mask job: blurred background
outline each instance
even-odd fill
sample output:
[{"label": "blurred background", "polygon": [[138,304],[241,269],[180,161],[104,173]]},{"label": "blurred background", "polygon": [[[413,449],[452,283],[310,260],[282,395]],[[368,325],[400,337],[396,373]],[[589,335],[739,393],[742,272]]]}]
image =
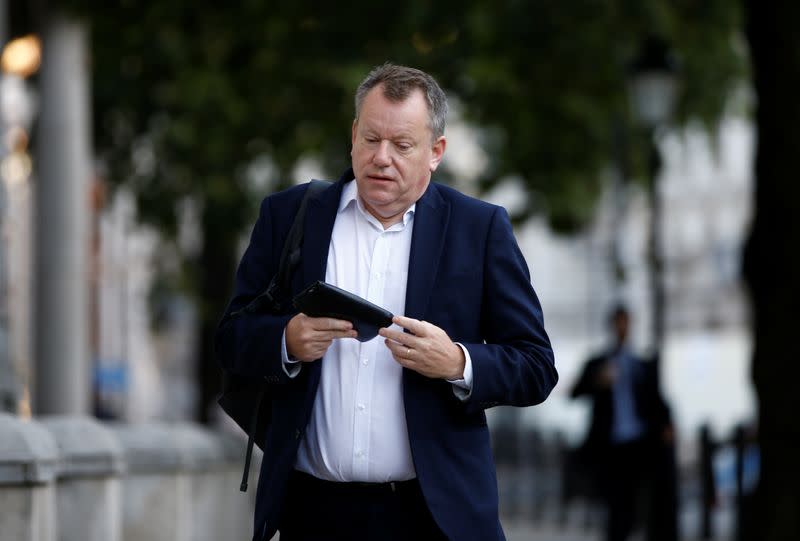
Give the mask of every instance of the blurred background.
[{"label": "blurred background", "polygon": [[435,76],[451,98],[447,154],[435,179],[508,208],[539,293],[561,380],[546,404],[522,410],[497,407],[489,413],[508,539],[600,539],[603,509],[569,462],[588,429],[589,405],[569,398],[586,358],[609,344],[607,311],[621,301],[632,311],[631,346],[657,366],[661,391],[672,409],[681,539],[800,539],[797,456],[800,432],[797,366],[800,183],[796,182],[800,84],[800,9],[795,3],[718,0],[409,1],[399,5],[361,1],[338,3],[179,0],[55,1],[0,0],[0,233],[0,405],[21,419],[50,414],[82,415],[127,423],[196,422],[235,431],[215,404],[221,381],[212,353],[213,331],[231,292],[233,274],[264,195],[311,178],[335,179],[348,164],[354,90],[370,68],[387,60],[422,68]]}]

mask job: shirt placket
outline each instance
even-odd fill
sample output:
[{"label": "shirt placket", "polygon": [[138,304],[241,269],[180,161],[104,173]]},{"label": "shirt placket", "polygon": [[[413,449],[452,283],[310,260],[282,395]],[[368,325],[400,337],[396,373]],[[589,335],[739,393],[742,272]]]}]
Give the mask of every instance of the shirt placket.
[{"label": "shirt placket", "polygon": [[[371,427],[373,407],[372,401],[373,397],[372,392],[377,348],[383,338],[377,337],[361,345],[355,398],[353,471],[358,478],[368,478],[369,472],[370,455],[369,457]],[[365,298],[380,307],[383,303],[389,251],[387,234],[383,231],[375,239],[370,260],[370,268]]]}]

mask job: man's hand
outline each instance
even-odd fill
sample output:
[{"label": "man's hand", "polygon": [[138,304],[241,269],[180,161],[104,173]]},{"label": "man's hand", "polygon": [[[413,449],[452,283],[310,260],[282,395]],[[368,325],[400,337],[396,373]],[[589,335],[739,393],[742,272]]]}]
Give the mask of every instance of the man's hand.
[{"label": "man's hand", "polygon": [[453,380],[462,379],[466,360],[462,349],[451,340],[444,330],[430,323],[402,316],[395,316],[392,322],[408,330],[411,334],[388,328],[380,329],[379,334],[386,339],[385,343],[398,363],[427,377]]},{"label": "man's hand", "polygon": [[314,318],[301,313],[293,317],[288,323],[285,330],[286,347],[289,355],[303,362],[310,362],[322,357],[335,338],[354,338],[358,335],[349,321],[325,317],[321,318]]},{"label": "man's hand", "polygon": [[595,380],[597,386],[603,389],[610,389],[614,384],[617,377],[617,369],[615,364],[610,360],[608,360],[598,369]]}]

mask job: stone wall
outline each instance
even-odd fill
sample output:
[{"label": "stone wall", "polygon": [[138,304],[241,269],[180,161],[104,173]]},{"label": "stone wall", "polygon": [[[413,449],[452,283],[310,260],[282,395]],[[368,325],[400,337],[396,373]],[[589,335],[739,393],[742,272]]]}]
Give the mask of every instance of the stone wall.
[{"label": "stone wall", "polygon": [[[244,494],[238,490],[246,442],[243,438],[188,423],[117,424],[100,422],[92,418],[50,416],[28,420],[0,413],[0,541],[202,541],[251,539],[255,488]],[[257,476],[259,454],[254,454],[255,463],[251,469],[251,476]]]}]

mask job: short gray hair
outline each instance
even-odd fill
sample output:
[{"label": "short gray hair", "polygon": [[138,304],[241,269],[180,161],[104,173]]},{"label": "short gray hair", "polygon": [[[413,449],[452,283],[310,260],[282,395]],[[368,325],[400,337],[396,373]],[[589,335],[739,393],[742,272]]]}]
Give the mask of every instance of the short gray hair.
[{"label": "short gray hair", "polygon": [[376,86],[383,85],[383,96],[393,102],[401,102],[408,98],[414,90],[418,89],[422,91],[427,103],[429,116],[429,125],[434,141],[444,134],[446,119],[448,108],[446,96],[432,76],[418,69],[393,64],[388,62],[373,69],[361,83],[358,88],[355,95],[355,104],[356,120],[358,120],[362,104],[367,94]]}]

